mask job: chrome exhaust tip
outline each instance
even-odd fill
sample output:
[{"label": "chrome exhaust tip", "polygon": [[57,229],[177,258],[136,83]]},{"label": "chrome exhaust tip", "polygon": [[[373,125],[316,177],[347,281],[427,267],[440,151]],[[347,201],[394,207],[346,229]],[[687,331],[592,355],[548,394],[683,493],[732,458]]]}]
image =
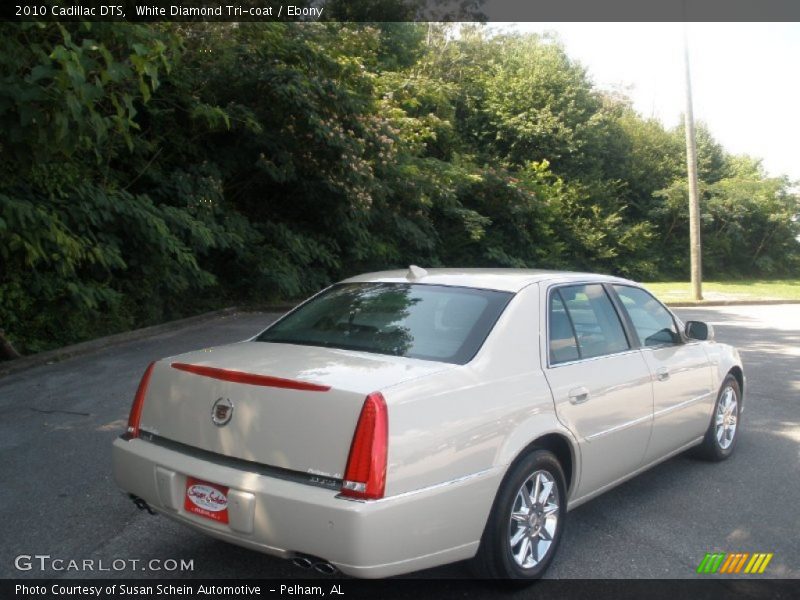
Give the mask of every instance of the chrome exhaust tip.
[{"label": "chrome exhaust tip", "polygon": [[299,556],[292,559],[292,563],[296,566],[303,569],[308,569],[313,568],[314,564],[310,558],[302,556]]},{"label": "chrome exhaust tip", "polygon": [[329,575],[335,574],[338,570],[335,566],[328,562],[318,562],[313,565],[314,570],[322,574]]},{"label": "chrome exhaust tip", "polygon": [[307,570],[312,569],[321,574],[326,575],[332,575],[338,572],[338,569],[328,561],[319,557],[301,554],[297,554],[291,561],[297,567]]}]

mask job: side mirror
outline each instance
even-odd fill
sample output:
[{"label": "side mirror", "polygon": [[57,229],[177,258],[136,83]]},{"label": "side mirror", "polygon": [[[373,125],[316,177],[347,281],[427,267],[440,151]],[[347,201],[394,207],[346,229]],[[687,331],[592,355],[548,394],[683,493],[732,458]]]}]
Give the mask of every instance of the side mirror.
[{"label": "side mirror", "polygon": [[688,321],[685,326],[685,333],[688,338],[702,341],[714,339],[714,331],[711,325],[701,321]]}]

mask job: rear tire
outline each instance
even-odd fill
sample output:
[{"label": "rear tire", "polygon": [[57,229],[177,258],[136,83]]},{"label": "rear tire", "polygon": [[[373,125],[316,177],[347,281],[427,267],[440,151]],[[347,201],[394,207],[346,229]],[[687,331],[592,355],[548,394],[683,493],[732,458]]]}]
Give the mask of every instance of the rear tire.
[{"label": "rear tire", "polygon": [[554,454],[544,449],[534,449],[514,463],[505,477],[496,497],[482,537],[478,552],[471,564],[473,572],[480,578],[513,580],[519,584],[531,583],[542,576],[552,561],[560,541],[566,518],[566,486],[562,468]]},{"label": "rear tire", "polygon": [[729,373],[724,380],[719,391],[710,423],[702,444],[698,446],[695,453],[697,457],[710,461],[717,462],[727,459],[732,453],[736,445],[738,438],[741,407],[741,393],[738,381]]}]

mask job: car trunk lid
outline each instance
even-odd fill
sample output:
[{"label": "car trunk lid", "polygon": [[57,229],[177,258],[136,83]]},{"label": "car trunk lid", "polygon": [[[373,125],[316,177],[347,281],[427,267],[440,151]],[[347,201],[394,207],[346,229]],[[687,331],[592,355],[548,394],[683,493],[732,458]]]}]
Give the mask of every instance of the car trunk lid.
[{"label": "car trunk lid", "polygon": [[226,456],[291,470],[337,478],[342,477],[359,414],[367,394],[400,383],[452,368],[451,364],[337,349],[262,342],[244,342],[172,357],[156,363],[142,411],[140,430],[169,440]]}]

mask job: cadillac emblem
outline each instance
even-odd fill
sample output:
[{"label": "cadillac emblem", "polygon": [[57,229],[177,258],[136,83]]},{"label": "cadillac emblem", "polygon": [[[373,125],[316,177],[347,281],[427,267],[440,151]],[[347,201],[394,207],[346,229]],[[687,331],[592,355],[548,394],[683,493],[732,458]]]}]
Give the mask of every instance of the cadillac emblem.
[{"label": "cadillac emblem", "polygon": [[217,399],[212,406],[211,415],[211,419],[214,424],[221,427],[229,423],[232,417],[234,408],[233,404],[229,398],[222,398]]}]

